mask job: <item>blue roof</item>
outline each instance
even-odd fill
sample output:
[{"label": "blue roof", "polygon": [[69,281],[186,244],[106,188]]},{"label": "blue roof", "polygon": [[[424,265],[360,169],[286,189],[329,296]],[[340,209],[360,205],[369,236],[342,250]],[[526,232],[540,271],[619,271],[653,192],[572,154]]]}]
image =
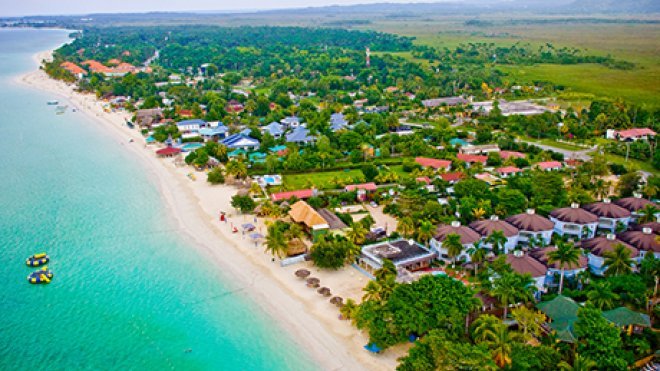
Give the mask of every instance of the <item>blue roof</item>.
[{"label": "blue roof", "polygon": [[341,113],[335,113],[331,115],[330,122],[330,127],[332,131],[338,131],[343,129],[348,125],[348,121],[346,121],[344,115]]},{"label": "blue roof", "polygon": [[300,119],[299,117],[295,116],[288,116],[281,120],[281,123],[285,124],[290,125],[294,123],[299,124],[301,120]]},{"label": "blue roof", "polygon": [[230,136],[220,142],[229,148],[259,147],[260,143],[257,139],[252,138],[242,133],[238,133]]},{"label": "blue roof", "polygon": [[155,138],[154,140],[153,136],[150,136],[146,138],[146,141],[147,143],[151,143],[155,142]]},{"label": "blue roof", "polygon": [[299,126],[292,132],[286,136],[286,141],[296,143],[307,143],[313,141],[315,138],[309,135],[309,130],[303,126]]},{"label": "blue roof", "polygon": [[271,152],[278,152],[286,149],[288,148],[284,145],[277,145],[279,146],[270,147],[269,150]]},{"label": "blue roof", "polygon": [[176,123],[177,126],[189,125],[193,125],[206,126],[206,121],[199,119],[189,119],[191,120],[187,120],[181,121]]},{"label": "blue roof", "polygon": [[223,125],[220,125],[214,128],[203,128],[199,130],[199,134],[203,136],[214,136],[223,135],[229,131],[229,130],[230,129]]},{"label": "blue roof", "polygon": [[274,136],[280,136],[284,133],[283,126],[279,123],[275,122],[271,122],[271,123],[264,127],[264,130]]},{"label": "blue roof", "polygon": [[250,135],[252,131],[250,128],[247,128],[240,131],[240,134],[247,135],[245,136],[250,136]]}]

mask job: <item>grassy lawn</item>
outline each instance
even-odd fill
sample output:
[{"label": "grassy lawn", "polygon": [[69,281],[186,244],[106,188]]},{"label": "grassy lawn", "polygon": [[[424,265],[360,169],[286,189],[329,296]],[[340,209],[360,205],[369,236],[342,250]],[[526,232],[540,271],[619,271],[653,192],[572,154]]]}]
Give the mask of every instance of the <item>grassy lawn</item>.
[{"label": "grassy lawn", "polygon": [[353,183],[353,180],[364,177],[360,169],[354,169],[347,171],[336,171],[322,172],[298,174],[284,175],[283,180],[284,188],[292,190],[309,188],[313,185],[318,189],[332,189],[336,188],[333,179],[339,179],[344,183],[348,184]]},{"label": "grassy lawn", "polygon": [[541,140],[525,137],[524,140],[527,141],[537,143],[554,147],[566,150],[574,151],[578,151],[588,149],[583,147],[575,146],[573,145],[555,141],[550,139],[539,139]]},{"label": "grassy lawn", "polygon": [[629,158],[626,163],[625,158],[626,157],[607,153],[605,154],[608,163],[614,163],[624,165],[628,169],[636,170],[635,169],[646,171],[656,175],[660,175],[660,171],[654,168],[651,163]]}]

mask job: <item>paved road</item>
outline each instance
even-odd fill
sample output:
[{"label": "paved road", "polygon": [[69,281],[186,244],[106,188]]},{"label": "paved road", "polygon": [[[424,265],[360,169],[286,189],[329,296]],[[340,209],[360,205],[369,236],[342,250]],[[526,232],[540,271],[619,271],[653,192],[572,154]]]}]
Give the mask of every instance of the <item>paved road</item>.
[{"label": "paved road", "polygon": [[589,148],[581,150],[569,150],[552,146],[524,140],[516,139],[516,142],[524,142],[531,145],[534,145],[543,149],[563,154],[566,159],[576,159],[584,161],[589,161],[592,157],[587,153],[595,151],[598,147],[595,145]]}]

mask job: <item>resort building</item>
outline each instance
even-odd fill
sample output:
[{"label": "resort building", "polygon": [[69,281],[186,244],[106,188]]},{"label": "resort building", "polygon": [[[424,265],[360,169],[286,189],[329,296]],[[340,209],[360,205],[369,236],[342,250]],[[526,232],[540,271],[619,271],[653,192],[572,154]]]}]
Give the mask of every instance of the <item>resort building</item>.
[{"label": "resort building", "polygon": [[[631,221],[635,221],[642,215],[640,211],[646,207],[647,205],[651,205],[658,208],[658,205],[651,201],[643,198],[641,194],[636,193],[631,197],[622,198],[614,202],[615,204],[624,208],[631,212]],[[660,213],[655,215],[657,217]]]},{"label": "resort building", "polygon": [[535,213],[534,209],[529,209],[524,213],[514,215],[506,219],[506,221],[519,230],[518,243],[529,247],[531,241],[536,243],[540,242],[544,245],[550,244],[551,238],[554,231],[554,223],[548,219]]},{"label": "resort building", "polygon": [[534,281],[534,284],[539,292],[545,291],[545,282],[548,269],[545,265],[522,251],[517,250],[510,254],[506,254],[506,261],[511,267],[513,271],[519,274],[530,274]]},{"label": "resort building", "polygon": [[160,157],[173,157],[181,153],[181,149],[169,146],[164,148],[163,148],[156,151],[156,154]]},{"label": "resort building", "polygon": [[475,145],[470,144],[461,146],[459,152],[463,154],[470,155],[475,155],[493,153],[500,152],[500,148],[497,144],[493,144]]},{"label": "resort building", "polygon": [[634,225],[632,229],[634,230],[641,231],[645,228],[649,228],[655,234],[660,234],[660,222],[650,222],[644,224],[638,225]]},{"label": "resort building", "polygon": [[216,142],[226,138],[229,131],[229,128],[223,125],[218,125],[215,127],[211,127],[203,128],[199,129],[199,135],[203,138],[205,142],[212,141]]},{"label": "resort building", "polygon": [[475,163],[480,163],[485,166],[487,162],[488,158],[487,156],[483,155],[473,155],[461,153],[458,153],[456,156],[457,159],[466,163],[468,167]]},{"label": "resort building", "polygon": [[452,185],[465,178],[465,174],[461,172],[453,172],[451,173],[445,173],[439,174],[439,177],[444,181]]},{"label": "resort building", "polygon": [[614,139],[620,141],[629,141],[627,142],[642,140],[648,140],[652,139],[656,136],[656,132],[649,128],[634,128],[620,131],[612,130],[607,130],[606,135],[606,139]]},{"label": "resort building", "polygon": [[484,246],[486,246],[492,250],[493,248],[492,244],[485,242],[491,234],[496,231],[501,231],[507,239],[503,247],[504,249],[503,253],[507,254],[515,248],[518,242],[519,233],[520,233],[519,229],[504,220],[500,220],[498,216],[493,215],[490,219],[484,220],[480,220],[473,222],[469,225],[473,230],[479,234],[484,242]]},{"label": "resort building", "polygon": [[588,264],[592,273],[602,276],[607,268],[605,265],[605,254],[614,250],[617,245],[621,244],[631,252],[630,257],[634,259],[639,256],[639,250],[624,241],[617,239],[614,234],[609,234],[606,236],[601,236],[582,241],[580,246],[588,252]]},{"label": "resort building", "polygon": [[230,136],[220,142],[228,148],[233,149],[242,149],[247,151],[254,150],[258,149],[260,145],[260,141],[242,133],[238,133]]},{"label": "resort building", "polygon": [[360,184],[347,185],[344,190],[347,192],[357,191],[357,199],[359,202],[363,202],[367,200],[369,194],[374,193],[378,189],[376,184],[372,182],[368,183]]},{"label": "resort building", "polygon": [[151,109],[141,109],[137,110],[136,115],[136,124],[142,128],[150,128],[153,124],[161,121],[165,117],[161,108],[153,108]]},{"label": "resort building", "polygon": [[[547,268],[547,276],[544,284],[548,287],[554,287],[558,286],[562,267],[559,262],[555,262],[551,263],[549,259],[548,254],[558,249],[553,246],[532,250],[529,254],[532,257],[537,260]],[[579,273],[585,271],[588,267],[588,258],[581,254],[577,264],[570,264],[563,266],[565,279],[574,277]]]},{"label": "resort building", "polygon": [[515,158],[522,159],[526,157],[524,153],[519,152],[515,151],[500,151],[499,154],[501,159],[506,160],[510,158]]},{"label": "resort building", "polygon": [[361,254],[358,260],[358,265],[367,272],[371,274],[382,267],[384,259],[390,259],[397,269],[403,269],[412,272],[429,267],[436,258],[436,253],[431,251],[421,244],[413,240],[408,240],[398,239],[400,240],[382,242],[375,244],[363,246],[361,250]]},{"label": "resort building", "polygon": [[449,234],[456,234],[460,237],[460,241],[463,246],[463,249],[460,254],[456,257],[456,261],[464,261],[469,262],[470,258],[467,249],[473,247],[475,242],[479,241],[481,237],[477,232],[466,226],[462,226],[459,221],[455,221],[448,225],[439,225],[436,230],[434,237],[430,241],[431,250],[437,253],[439,258],[448,261],[452,260],[450,259],[447,249],[443,247],[443,243]]},{"label": "resort building", "polygon": [[207,126],[206,121],[199,119],[192,119],[190,120],[186,120],[175,123],[178,129],[182,134],[189,133],[198,133],[201,128]]},{"label": "resort building", "polygon": [[294,197],[300,200],[308,199],[317,195],[317,189],[304,189],[300,190],[282,192],[272,193],[271,196],[271,201],[276,202],[286,200],[288,200]]},{"label": "resort building", "polygon": [[319,235],[325,233],[330,227],[328,223],[317,211],[304,201],[300,200],[292,205],[288,213],[288,214],[294,222],[301,224],[311,234],[314,240]]},{"label": "resort building", "polygon": [[302,126],[298,126],[290,133],[286,135],[286,142],[290,143],[303,144],[303,145],[307,144],[314,143],[315,137],[311,136],[309,131],[306,127]]},{"label": "resort building", "polygon": [[443,106],[453,107],[457,106],[466,105],[470,103],[470,101],[460,96],[450,97],[438,98],[423,100],[422,103],[425,108],[433,108]]},{"label": "resort building", "polygon": [[626,230],[631,219],[631,212],[628,210],[611,202],[611,200],[607,198],[600,202],[594,203],[584,206],[583,208],[595,215],[599,218],[597,229],[605,230],[611,233],[617,233],[619,229]]},{"label": "resort building", "polygon": [[550,214],[550,219],[554,224],[554,232],[562,236],[568,235],[575,237],[577,240],[585,238],[593,238],[599,223],[599,218],[595,215],[579,207],[579,204],[573,203],[570,207],[555,209]]},{"label": "resort building", "polygon": [[563,167],[562,163],[558,161],[547,161],[543,162],[540,162],[536,164],[537,168],[543,171],[557,171],[562,169]]},{"label": "resort building", "polygon": [[296,128],[301,125],[301,121],[299,117],[295,116],[288,116],[281,120],[280,122],[284,125],[289,128]]},{"label": "resort building", "polygon": [[85,70],[79,66],[71,62],[67,61],[62,63],[61,64],[60,66],[68,72],[75,76],[79,80],[83,78],[86,74]]},{"label": "resort building", "polygon": [[644,227],[640,230],[627,231],[619,235],[618,238],[639,250],[640,260],[647,254],[652,253],[656,258],[660,258],[660,242],[658,242],[658,234],[653,232],[652,227]]},{"label": "resort building", "polygon": [[506,167],[501,167],[496,169],[495,172],[502,178],[507,178],[512,176],[521,175],[523,172],[523,170],[514,166],[508,166]]},{"label": "resort building", "polygon": [[349,123],[345,119],[344,115],[341,113],[335,113],[331,115],[330,122],[330,129],[334,132],[339,131],[345,129],[348,125]]},{"label": "resort building", "polygon": [[283,125],[277,122],[272,122],[261,129],[263,133],[268,133],[277,139],[283,136],[285,131]]},{"label": "resort building", "polygon": [[423,168],[431,168],[436,170],[441,169],[447,170],[447,171],[451,169],[451,161],[424,157],[416,157],[414,161]]}]

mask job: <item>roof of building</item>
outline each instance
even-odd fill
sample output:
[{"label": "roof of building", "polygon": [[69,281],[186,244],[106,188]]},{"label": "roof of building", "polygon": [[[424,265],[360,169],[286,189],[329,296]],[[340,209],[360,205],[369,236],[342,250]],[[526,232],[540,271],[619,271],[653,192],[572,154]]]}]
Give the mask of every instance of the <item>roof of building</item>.
[{"label": "roof of building", "polygon": [[274,136],[281,136],[284,132],[284,130],[283,125],[277,122],[271,122],[271,123],[263,127],[264,131],[269,133]]},{"label": "roof of building", "polygon": [[207,122],[201,119],[191,119],[189,120],[185,120],[177,122],[176,125],[179,126],[194,125],[205,126]]},{"label": "roof of building", "polygon": [[276,201],[287,200],[293,197],[300,199],[306,199],[314,196],[314,189],[304,189],[302,190],[289,191],[283,192],[279,192],[271,194],[272,201]]},{"label": "roof of building", "polygon": [[522,169],[518,168],[514,166],[509,166],[505,167],[497,168],[496,171],[499,174],[513,174],[522,172]]},{"label": "roof of building", "polygon": [[514,151],[500,151],[499,153],[501,158],[506,160],[512,157],[517,158],[525,158],[525,154],[520,152]]},{"label": "roof of building", "polygon": [[622,138],[629,138],[641,136],[648,136],[646,135],[655,136],[656,132],[649,128],[631,128],[633,129],[629,129],[621,131],[616,132],[617,135]]},{"label": "roof of building", "polygon": [[431,179],[427,176],[423,176],[421,177],[417,177],[416,180],[418,182],[428,184],[426,185],[431,184]]},{"label": "roof of building", "polygon": [[654,230],[650,227],[646,227],[641,230],[626,231],[618,236],[620,240],[621,240],[640,250],[649,251],[649,252],[660,253],[660,244],[657,239],[658,235],[652,231]]},{"label": "roof of building", "polygon": [[430,167],[436,169],[441,169],[439,168],[447,169],[452,166],[451,165],[451,161],[431,158],[421,157],[416,157],[414,161],[423,167]]},{"label": "roof of building", "polygon": [[557,161],[544,161],[546,162],[541,162],[537,163],[537,166],[542,169],[544,170],[551,169],[562,168],[563,166],[561,162]]},{"label": "roof of building", "polygon": [[228,132],[229,128],[223,125],[218,125],[217,127],[211,128],[202,128],[199,130],[199,134],[203,136],[213,136],[222,135]]},{"label": "roof of building", "polygon": [[615,246],[621,244],[631,252],[631,258],[637,257],[640,254],[638,249],[623,241],[618,239],[613,235],[609,235],[607,236],[601,236],[581,241],[581,247],[587,250],[594,255],[601,257],[603,257],[607,251],[608,252],[614,251]]},{"label": "roof of building", "polygon": [[602,312],[603,317],[609,321],[620,327],[632,325],[644,327],[651,327],[650,319],[648,315],[631,310],[625,307],[621,307],[610,310]]},{"label": "roof of building", "polygon": [[294,124],[299,124],[301,121],[299,117],[295,116],[290,116],[286,117],[280,121],[283,124],[289,125]]},{"label": "roof of building", "polygon": [[64,61],[60,66],[72,74],[76,75],[77,74],[84,74],[87,72],[79,66],[71,62],[67,61]]},{"label": "roof of building", "polygon": [[655,203],[647,199],[641,197],[641,195],[637,195],[630,197],[622,198],[613,202],[617,205],[625,208],[632,212],[636,212],[643,208],[647,205],[652,205],[658,207]]},{"label": "roof of building", "polygon": [[456,155],[457,159],[468,163],[479,163],[486,164],[488,157],[484,155],[476,155],[460,153]]},{"label": "roof of building", "polygon": [[569,223],[582,224],[582,225],[586,224],[597,223],[598,221],[598,217],[592,213],[581,208],[580,208],[578,204],[574,204],[569,207],[561,208],[553,210],[549,216],[563,222]]},{"label": "roof of building", "polygon": [[177,154],[181,152],[181,149],[173,147],[166,147],[156,151],[156,154],[162,156],[167,156]]},{"label": "roof of building", "polygon": [[330,129],[333,131],[338,131],[344,129],[349,123],[345,119],[343,114],[341,113],[335,113],[331,115],[330,120]]},{"label": "roof of building", "polygon": [[519,234],[519,230],[515,227],[509,223],[503,220],[498,219],[497,217],[492,217],[494,218],[488,219],[480,220],[472,222],[469,226],[483,237],[489,236],[495,231],[502,231],[506,237],[510,237],[515,236]]},{"label": "roof of building", "polygon": [[371,182],[370,183],[356,184],[348,185],[345,187],[346,191],[350,192],[359,189],[370,191],[374,191],[378,189],[375,183]]},{"label": "roof of building", "polygon": [[542,216],[538,215],[531,209],[524,213],[513,215],[505,220],[517,228],[522,231],[538,232],[545,231],[549,231],[554,229],[554,223],[548,219]]},{"label": "roof of building", "polygon": [[307,143],[313,141],[314,137],[309,134],[309,130],[303,126],[299,126],[286,136],[286,141],[293,143]]},{"label": "roof of building", "polygon": [[320,216],[325,220],[331,230],[339,230],[348,228],[348,226],[334,213],[327,209],[323,208],[323,209],[316,210]]},{"label": "roof of building", "polygon": [[[556,262],[550,263],[548,255],[549,253],[557,250],[556,246],[549,246],[547,247],[535,249],[530,252],[530,256],[531,256],[543,264],[548,268],[557,269],[561,269],[560,263]],[[588,259],[585,255],[580,255],[577,265],[572,263],[568,265],[564,265],[564,268],[569,270],[582,269],[586,268],[588,264]]]},{"label": "roof of building", "polygon": [[660,223],[658,222],[651,222],[639,225],[636,225],[632,228],[635,230],[642,230],[645,228],[649,228],[656,234],[660,234]]},{"label": "roof of building", "polygon": [[313,208],[303,200],[300,200],[293,204],[290,209],[288,213],[291,218],[297,223],[301,223],[306,225],[307,227],[312,228],[318,226],[322,226],[328,224],[326,220]]},{"label": "roof of building", "polygon": [[530,256],[521,252],[514,254],[506,254],[506,261],[511,267],[513,271],[520,274],[524,274],[528,273],[533,277],[538,277],[545,276],[547,272],[547,268],[546,266]]},{"label": "roof of building", "polygon": [[460,180],[464,178],[465,178],[465,174],[461,172],[453,172],[449,173],[445,173],[439,175],[445,181],[450,183],[459,181]]},{"label": "roof of building", "polygon": [[601,202],[598,202],[586,205],[583,208],[599,217],[617,219],[631,217],[631,212],[627,209],[610,202],[609,199],[606,199]]},{"label": "roof of building", "polygon": [[396,241],[383,242],[371,245],[365,246],[362,248],[363,254],[374,257],[382,262],[383,259],[390,259],[395,265],[399,263],[413,261],[416,259],[427,259],[436,255],[423,246],[416,242],[411,240],[398,240]]},{"label": "roof of building", "polygon": [[535,306],[547,316],[554,321],[558,321],[575,322],[577,319],[577,313],[580,305],[570,298],[560,294],[553,299],[549,301],[540,302]]},{"label": "roof of building", "polygon": [[463,245],[476,243],[482,237],[476,232],[467,226],[460,225],[460,222],[455,222],[449,225],[438,225],[434,237],[436,240],[441,242],[445,240],[448,235],[452,234],[456,234],[460,236],[460,240]]},{"label": "roof of building", "polygon": [[468,100],[460,96],[455,97],[448,97],[438,98],[423,100],[422,103],[425,107],[436,107],[442,105],[452,106],[455,105],[462,105],[470,103]]},{"label": "roof of building", "polygon": [[238,133],[230,136],[222,140],[221,143],[229,148],[253,147],[257,147],[261,144],[258,140],[248,136],[242,133]]}]

